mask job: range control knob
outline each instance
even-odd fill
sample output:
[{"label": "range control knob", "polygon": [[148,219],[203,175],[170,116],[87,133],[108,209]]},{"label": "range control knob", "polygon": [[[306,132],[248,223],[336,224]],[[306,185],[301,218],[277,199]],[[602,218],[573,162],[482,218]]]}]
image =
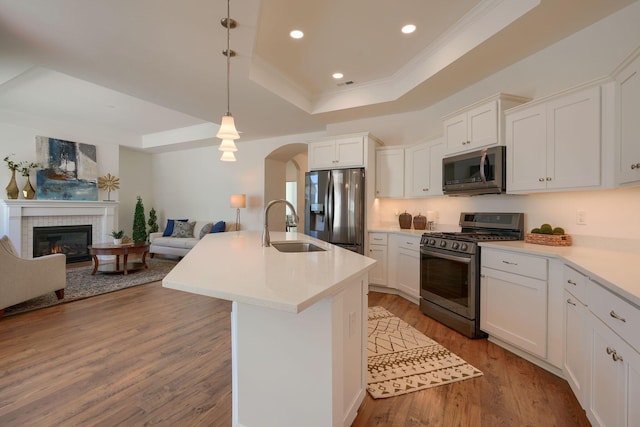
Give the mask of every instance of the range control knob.
[{"label": "range control knob", "polygon": [[466,243],[462,243],[460,249],[464,251],[466,251],[468,249],[468,245]]},{"label": "range control knob", "polygon": [[456,250],[459,248],[459,244],[458,242],[454,242],[452,245],[452,247],[455,251]]},{"label": "range control knob", "polygon": [[440,247],[444,247],[442,248],[446,247],[447,243],[447,242],[443,240],[443,241],[440,242]]},{"label": "range control knob", "polygon": [[429,239],[428,244],[434,246],[436,244],[436,240],[434,239]]}]

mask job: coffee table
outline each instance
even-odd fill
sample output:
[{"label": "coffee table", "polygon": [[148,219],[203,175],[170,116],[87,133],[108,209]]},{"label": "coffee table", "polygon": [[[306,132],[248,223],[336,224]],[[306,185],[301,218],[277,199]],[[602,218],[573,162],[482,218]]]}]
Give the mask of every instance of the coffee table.
[{"label": "coffee table", "polygon": [[[149,251],[149,243],[134,243],[115,245],[117,244],[107,243],[97,244],[88,246],[89,254],[93,257],[94,268],[91,274],[94,275],[98,271],[105,273],[122,273],[126,275],[131,271],[133,271],[148,267],[146,263],[146,256]],[[116,264],[111,263],[100,265],[98,255],[116,255]],[[132,261],[128,261],[129,254],[142,254],[141,260]],[[121,254],[123,256],[122,269],[120,262]]]}]

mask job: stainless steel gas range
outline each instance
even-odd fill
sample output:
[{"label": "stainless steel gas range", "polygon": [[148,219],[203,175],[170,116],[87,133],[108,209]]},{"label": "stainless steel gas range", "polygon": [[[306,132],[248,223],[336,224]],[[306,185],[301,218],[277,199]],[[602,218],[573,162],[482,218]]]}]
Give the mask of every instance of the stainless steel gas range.
[{"label": "stainless steel gas range", "polygon": [[480,329],[480,248],[477,242],[507,240],[522,240],[524,236],[524,213],[461,213],[460,220],[461,231],[450,233],[424,233],[421,239],[420,281],[421,289],[420,309],[425,314],[471,338],[487,337]]}]

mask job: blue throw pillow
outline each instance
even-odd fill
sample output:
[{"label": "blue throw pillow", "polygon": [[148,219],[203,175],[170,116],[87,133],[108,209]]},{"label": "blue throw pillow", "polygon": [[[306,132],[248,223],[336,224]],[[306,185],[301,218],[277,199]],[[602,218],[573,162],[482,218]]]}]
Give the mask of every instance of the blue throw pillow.
[{"label": "blue throw pillow", "polygon": [[219,221],[213,226],[210,233],[213,233],[224,232],[226,228],[226,223],[223,221]]},{"label": "blue throw pillow", "polygon": [[165,228],[162,236],[165,237],[170,237],[173,233],[174,227],[174,223],[175,221],[188,222],[188,219],[178,219],[180,220],[167,219],[167,224]]}]

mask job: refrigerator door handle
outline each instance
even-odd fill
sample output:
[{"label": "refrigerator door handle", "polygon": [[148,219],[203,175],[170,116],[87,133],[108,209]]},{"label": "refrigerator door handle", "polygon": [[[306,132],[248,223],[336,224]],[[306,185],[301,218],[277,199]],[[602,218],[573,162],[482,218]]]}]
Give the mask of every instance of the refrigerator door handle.
[{"label": "refrigerator door handle", "polygon": [[326,229],[329,234],[329,242],[332,238],[333,234],[334,208],[334,191],[333,174],[329,172],[329,177],[326,196],[326,222]]}]

